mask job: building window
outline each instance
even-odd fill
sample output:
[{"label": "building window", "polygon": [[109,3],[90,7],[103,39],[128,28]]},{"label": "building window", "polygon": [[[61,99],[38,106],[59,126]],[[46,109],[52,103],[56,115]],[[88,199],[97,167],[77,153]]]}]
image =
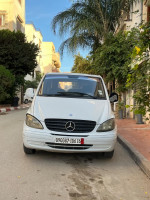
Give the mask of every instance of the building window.
[{"label": "building window", "polygon": [[125,21],[132,21],[133,9],[133,4],[131,4],[129,8],[129,10],[126,17]]},{"label": "building window", "polygon": [[22,22],[23,22],[19,16],[18,15],[16,22],[17,20],[16,24],[17,22],[17,31],[22,31]]},{"label": "building window", "polygon": [[18,19],[17,22],[17,31],[21,31],[22,29],[22,25],[20,21]]},{"label": "building window", "polygon": [[4,26],[5,24],[5,15],[1,14],[0,15],[0,27]]}]

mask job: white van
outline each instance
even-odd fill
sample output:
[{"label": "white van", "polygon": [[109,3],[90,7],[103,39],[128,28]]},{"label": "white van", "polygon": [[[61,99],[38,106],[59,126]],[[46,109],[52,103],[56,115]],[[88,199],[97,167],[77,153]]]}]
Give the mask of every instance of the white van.
[{"label": "white van", "polygon": [[43,150],[55,152],[103,152],[105,156],[111,158],[113,155],[117,136],[114,115],[111,109],[110,101],[108,95],[104,82],[100,76],[83,74],[65,73],[49,73],[44,76],[39,85],[30,108],[27,112],[23,132],[23,140],[24,152],[27,154],[31,154],[35,152],[35,150]]},{"label": "white van", "polygon": [[33,100],[34,95],[36,91],[36,89],[32,88],[27,88],[27,89],[24,96],[24,103],[26,104]]}]

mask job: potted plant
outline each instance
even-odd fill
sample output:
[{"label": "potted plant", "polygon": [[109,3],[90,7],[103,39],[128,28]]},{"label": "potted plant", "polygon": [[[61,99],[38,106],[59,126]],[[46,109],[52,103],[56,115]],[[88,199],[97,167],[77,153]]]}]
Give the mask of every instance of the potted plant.
[{"label": "potted plant", "polygon": [[136,114],[136,124],[144,124],[143,119],[143,118],[142,114]]},{"label": "potted plant", "polygon": [[120,100],[118,102],[118,115],[119,119],[123,119],[123,113],[125,106],[124,102]]},{"label": "potted plant", "polygon": [[136,124],[144,124],[143,119],[143,115],[145,114],[143,110],[142,111],[142,106],[140,107],[141,106],[137,106],[133,108],[134,113],[136,118]]}]

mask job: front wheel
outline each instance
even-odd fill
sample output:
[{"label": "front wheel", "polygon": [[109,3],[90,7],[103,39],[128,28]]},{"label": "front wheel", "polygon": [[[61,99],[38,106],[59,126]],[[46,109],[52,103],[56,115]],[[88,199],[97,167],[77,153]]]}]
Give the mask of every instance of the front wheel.
[{"label": "front wheel", "polygon": [[30,149],[26,147],[23,145],[24,153],[27,154],[34,154],[35,153],[35,149]]},{"label": "front wheel", "polygon": [[105,152],[104,155],[105,158],[110,158],[110,160],[113,156],[114,152],[114,150],[110,152]]}]

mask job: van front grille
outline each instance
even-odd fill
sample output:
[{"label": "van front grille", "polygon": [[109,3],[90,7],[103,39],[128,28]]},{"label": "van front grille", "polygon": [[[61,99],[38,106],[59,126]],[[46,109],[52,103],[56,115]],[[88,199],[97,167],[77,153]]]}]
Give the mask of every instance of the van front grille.
[{"label": "van front grille", "polygon": [[93,130],[95,127],[96,126],[96,122],[95,121],[83,120],[66,119],[45,119],[45,123],[47,128],[50,130],[59,132],[63,132],[80,133],[87,133],[93,131]]},{"label": "van front grille", "polygon": [[89,144],[85,145],[71,144],[63,144],[49,143],[48,142],[46,143],[49,147],[59,149],[68,149],[72,150],[70,149],[75,150],[83,150],[88,149],[94,145],[87,145]]}]

